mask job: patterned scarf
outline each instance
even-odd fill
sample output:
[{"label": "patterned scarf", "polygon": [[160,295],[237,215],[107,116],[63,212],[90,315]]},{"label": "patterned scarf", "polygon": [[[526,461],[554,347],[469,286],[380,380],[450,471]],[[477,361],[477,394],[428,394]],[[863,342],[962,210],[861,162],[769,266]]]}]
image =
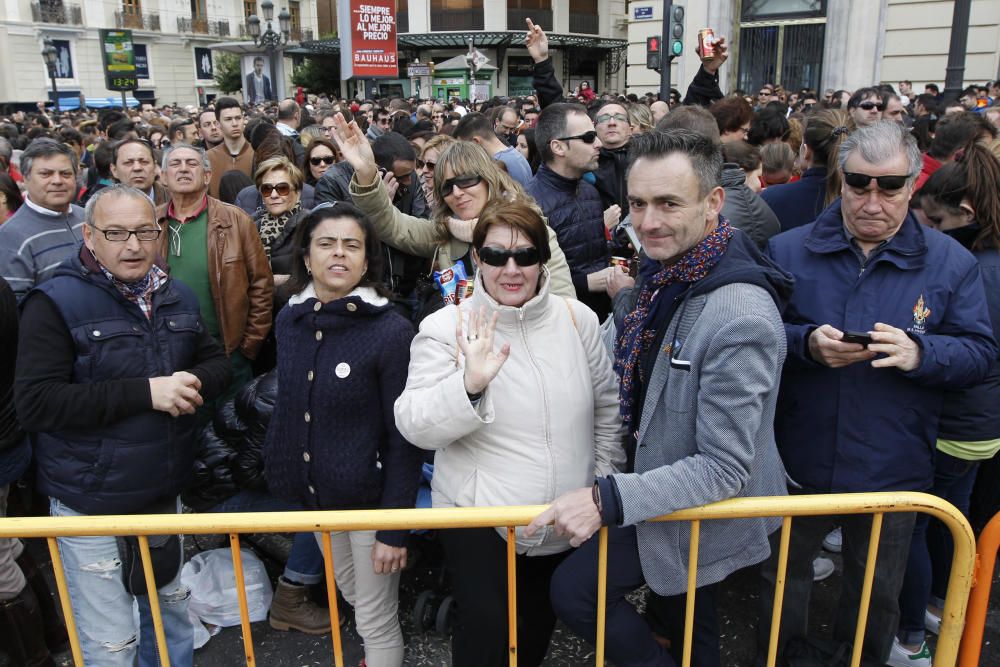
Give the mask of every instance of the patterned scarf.
[{"label": "patterned scarf", "polygon": [[647,380],[642,377],[642,357],[656,337],[654,310],[654,301],[663,288],[680,283],[693,283],[704,278],[717,263],[725,252],[734,233],[732,227],[721,217],[719,223],[714,231],[688,251],[675,263],[660,270],[643,285],[635,309],[626,316],[615,346],[614,370],[620,376],[620,414],[625,424],[630,430],[639,426],[632,424],[639,385]]},{"label": "patterned scarf", "polygon": [[98,262],[101,270],[116,289],[127,299],[136,304],[147,318],[151,319],[152,309],[152,294],[165,283],[168,277],[164,271],[154,264],[144,277],[134,282],[125,282],[120,280],[103,265]]},{"label": "patterned scarf", "polygon": [[301,201],[298,201],[292,208],[276,217],[273,216],[265,210],[260,220],[259,227],[259,234],[267,255],[270,260],[271,252],[271,246],[282,234],[289,219],[298,213],[301,209]]}]

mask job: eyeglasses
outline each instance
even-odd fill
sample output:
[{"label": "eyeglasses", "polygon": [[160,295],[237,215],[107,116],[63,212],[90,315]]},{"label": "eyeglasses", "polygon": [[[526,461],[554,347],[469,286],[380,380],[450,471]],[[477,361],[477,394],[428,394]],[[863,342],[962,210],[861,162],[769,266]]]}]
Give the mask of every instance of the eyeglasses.
[{"label": "eyeglasses", "polygon": [[757,94],[760,96],[769,96],[773,94],[773,91],[767,90],[762,90]]},{"label": "eyeglasses", "polygon": [[437,166],[435,162],[420,160],[422,159],[417,159],[415,164],[418,170],[421,170],[425,168],[432,170]]},{"label": "eyeglasses", "polygon": [[328,156],[310,157],[310,164],[313,166],[318,166],[321,164],[332,165],[335,159],[333,155]]},{"label": "eyeglasses", "polygon": [[619,113],[614,114],[602,114],[597,116],[596,119],[597,123],[606,123],[613,119],[619,122],[627,122],[628,120],[627,115]]},{"label": "eyeglasses", "polygon": [[589,145],[593,144],[597,138],[597,133],[593,130],[578,135],[556,138],[556,140],[563,141],[580,140]]},{"label": "eyeglasses", "polygon": [[162,229],[144,229],[136,230],[114,229],[102,229],[94,225],[90,225],[96,230],[102,232],[105,238],[111,242],[127,242],[132,235],[136,236],[137,240],[147,242],[157,240],[161,233]]},{"label": "eyeglasses", "polygon": [[484,247],[478,250],[478,254],[480,258],[485,264],[496,267],[501,267],[505,266],[510,258],[514,259],[517,266],[524,267],[532,266],[538,264],[540,260],[540,255],[538,249],[533,247],[529,248],[522,248],[514,250],[507,250],[490,247]]},{"label": "eyeglasses", "polygon": [[863,173],[849,172],[844,171],[843,174],[845,183],[852,188],[863,189],[867,188],[870,182],[875,179],[880,190],[891,191],[898,190],[904,187],[907,181],[910,177],[907,175],[894,175],[872,176]]},{"label": "eyeglasses", "polygon": [[289,183],[280,183],[276,184],[262,184],[260,187],[261,196],[265,197],[269,197],[273,191],[276,191],[278,195],[283,197],[288,195],[291,191],[291,187]]},{"label": "eyeglasses", "polygon": [[379,125],[385,125],[387,126],[391,124],[391,119],[387,117],[383,118],[379,118],[376,123]]},{"label": "eyeglasses", "polygon": [[867,101],[865,102],[861,102],[858,107],[866,111],[871,111],[872,109],[876,109],[880,112],[885,109],[885,104],[877,103]]},{"label": "eyeglasses", "polygon": [[452,193],[455,187],[464,190],[475,186],[482,182],[483,177],[479,175],[459,175],[445,181],[442,186],[442,192],[446,195]]}]

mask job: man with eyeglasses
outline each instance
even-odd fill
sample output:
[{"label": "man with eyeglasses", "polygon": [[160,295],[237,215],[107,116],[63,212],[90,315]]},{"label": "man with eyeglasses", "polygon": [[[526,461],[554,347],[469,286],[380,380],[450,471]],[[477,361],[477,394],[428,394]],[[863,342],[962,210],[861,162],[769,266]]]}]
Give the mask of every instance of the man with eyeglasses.
[{"label": "man with eyeglasses", "polygon": [[[937,422],[944,392],[980,381],[997,353],[978,263],[957,241],[921,226],[907,209],[922,159],[915,140],[901,124],[881,120],[854,132],[841,144],[839,162],[843,180],[841,199],[812,222],[771,238],[768,249],[770,257],[795,277],[795,290],[783,316],[788,349],[775,424],[777,442],[794,494],[928,490],[933,480]],[[781,646],[790,637],[807,635],[813,556],[834,524],[843,528],[844,579],[832,635],[836,641],[853,642],[872,523],[870,514],[835,517],[797,517],[792,525],[781,627]],[[894,639],[900,617],[898,603],[915,517],[913,513],[884,514],[862,656],[865,664],[931,665],[926,645],[904,646],[913,639]],[[779,549],[776,533],[772,540],[772,556],[762,569],[758,653],[767,652]]]},{"label": "man with eyeglasses", "polygon": [[366,135],[369,141],[373,142],[383,134],[390,131],[391,127],[391,113],[388,109],[379,107],[373,114],[373,120],[369,125]]},{"label": "man with eyeglasses", "polygon": [[164,232],[159,245],[162,256],[169,264],[171,276],[182,281],[194,291],[208,332],[221,343],[232,364],[233,381],[221,400],[228,398],[253,377],[251,363],[257,356],[272,325],[273,276],[259,235],[251,219],[241,209],[224,203],[209,195],[208,187],[213,175],[205,152],[192,146],[171,146],[164,152],[161,169],[163,181],[170,194],[170,202],[157,208],[157,219]]},{"label": "man with eyeglasses", "polygon": [[[29,292],[22,305],[14,397],[20,423],[33,438],[38,490],[49,497],[51,516],[174,513],[180,511],[179,493],[190,483],[198,431],[195,409],[221,393],[230,380],[229,366],[222,349],[206,331],[194,292],[156,263],[159,237],[165,233],[157,224],[152,203],[144,192],[119,184],[103,188],[87,203],[83,240],[52,278]],[[126,588],[128,566],[114,536],[58,538],[84,661],[89,664],[157,663],[157,653],[148,596]],[[193,635],[187,610],[190,593],[180,580],[182,542],[172,539],[177,563],[157,576],[159,606],[170,660],[173,664],[192,665]],[[133,603],[138,602],[141,630],[133,622]]]},{"label": "man with eyeglasses", "polygon": [[868,126],[882,119],[882,113],[885,109],[881,92],[876,88],[869,87],[856,90],[848,100],[847,109],[858,128]]}]

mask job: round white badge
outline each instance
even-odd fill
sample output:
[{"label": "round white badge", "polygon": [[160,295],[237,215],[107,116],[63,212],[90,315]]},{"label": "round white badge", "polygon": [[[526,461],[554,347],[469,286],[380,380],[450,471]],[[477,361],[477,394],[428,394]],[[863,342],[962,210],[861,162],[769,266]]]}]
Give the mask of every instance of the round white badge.
[{"label": "round white badge", "polygon": [[335,368],[335,373],[337,377],[342,379],[347,377],[351,371],[349,364],[345,362],[340,362]]}]

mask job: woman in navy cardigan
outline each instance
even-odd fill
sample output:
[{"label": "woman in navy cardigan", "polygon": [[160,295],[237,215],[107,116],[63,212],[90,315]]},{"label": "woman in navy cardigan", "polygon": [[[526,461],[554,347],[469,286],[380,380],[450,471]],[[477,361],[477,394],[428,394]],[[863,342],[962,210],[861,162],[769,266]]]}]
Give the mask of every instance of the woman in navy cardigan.
[{"label": "woman in navy cardigan", "polygon": [[[309,509],[413,508],[420,474],[421,452],[404,440],[394,424],[393,405],[405,385],[413,329],[407,320],[395,312],[376,277],[381,275],[379,244],[370,221],[351,204],[340,203],[315,210],[301,222],[295,236],[295,253],[287,288],[292,296],[277,317],[279,395],[264,447],[265,472],[272,493]],[[351,531],[332,534],[336,581],[346,600],[354,606],[356,625],[365,645],[367,667],[397,667],[402,664],[404,646],[397,615],[399,575],[406,562],[405,531]]]}]

